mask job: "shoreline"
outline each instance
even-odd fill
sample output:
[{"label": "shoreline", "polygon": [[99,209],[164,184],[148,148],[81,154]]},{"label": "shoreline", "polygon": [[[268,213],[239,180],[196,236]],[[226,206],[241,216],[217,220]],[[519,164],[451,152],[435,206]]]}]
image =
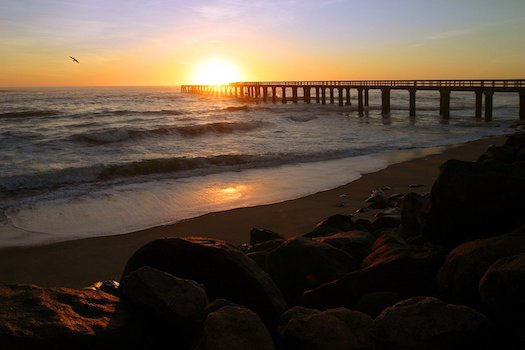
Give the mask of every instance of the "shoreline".
[{"label": "shoreline", "polygon": [[[218,212],[214,212],[163,226],[159,226],[126,234],[80,239],[39,246],[29,246],[0,249],[0,283],[28,283],[51,287],[83,287],[101,280],[114,279],[118,280],[128,258],[144,244],[154,239],[164,237],[199,236],[221,239],[235,245],[248,242],[251,228],[256,227],[268,229],[279,233],[286,237],[290,237],[308,232],[322,219],[333,214],[353,214],[357,217],[373,219],[374,210],[364,214],[355,214],[356,210],[364,205],[364,201],[373,189],[385,186],[392,188],[388,193],[428,192],[439,173],[439,166],[448,159],[474,160],[492,144],[501,145],[505,140],[504,136],[485,138],[446,148],[443,152],[393,164],[378,171],[366,174],[354,181],[338,187],[299,198],[272,204],[245,207]],[[414,183],[424,186],[412,189],[407,186]]]}]

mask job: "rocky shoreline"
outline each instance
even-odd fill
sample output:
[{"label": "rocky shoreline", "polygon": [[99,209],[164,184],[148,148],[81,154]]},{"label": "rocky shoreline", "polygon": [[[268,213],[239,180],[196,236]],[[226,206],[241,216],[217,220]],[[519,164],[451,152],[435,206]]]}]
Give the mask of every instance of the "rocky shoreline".
[{"label": "rocky shoreline", "polygon": [[525,133],[515,133],[501,147],[491,147],[474,162],[451,160],[444,163],[430,193],[419,193],[417,184],[412,184],[410,194],[390,194],[388,188],[374,189],[361,211],[374,210],[378,212],[374,221],[337,214],[325,219],[309,232],[287,240],[277,233],[258,228],[251,231],[249,244],[236,248],[216,239],[197,237],[157,239],[143,246],[130,258],[123,271],[121,280],[102,282],[85,289],[45,288],[33,285],[0,285],[0,342],[5,349],[164,348],[209,350],[222,349],[520,349],[525,347],[523,312],[525,308],[525,217],[523,202],[525,195]]}]

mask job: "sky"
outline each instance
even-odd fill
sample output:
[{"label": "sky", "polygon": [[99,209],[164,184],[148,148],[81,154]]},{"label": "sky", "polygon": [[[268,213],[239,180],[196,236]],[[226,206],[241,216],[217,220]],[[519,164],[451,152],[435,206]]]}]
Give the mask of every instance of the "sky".
[{"label": "sky", "polygon": [[[303,0],[263,1],[221,0],[215,1],[191,0],[0,0],[0,86],[42,86],[173,85],[196,83],[209,72],[202,67],[213,67],[236,80],[249,81],[394,79],[511,79],[525,78],[525,0]],[[81,64],[74,63],[68,56],[76,57]],[[214,65],[209,62],[223,62]]]}]

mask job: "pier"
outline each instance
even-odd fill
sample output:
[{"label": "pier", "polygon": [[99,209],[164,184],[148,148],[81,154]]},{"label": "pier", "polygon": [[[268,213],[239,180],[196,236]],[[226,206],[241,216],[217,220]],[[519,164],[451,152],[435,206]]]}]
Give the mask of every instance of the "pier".
[{"label": "pier", "polygon": [[439,110],[442,117],[446,119],[450,118],[450,102],[451,94],[458,91],[475,93],[475,117],[479,119],[483,117],[485,121],[491,121],[493,113],[493,94],[501,92],[517,93],[519,108],[519,120],[525,120],[525,79],[510,80],[506,79],[503,80],[372,80],[350,81],[292,81],[270,82],[238,82],[221,85],[181,85],[181,91],[185,93],[206,94],[244,98],[253,98],[258,100],[285,103],[289,102],[296,103],[300,101],[309,104],[313,101],[322,104],[335,104],[336,99],[340,106],[351,105],[351,93],[357,93],[357,109],[360,115],[369,105],[369,90],[377,90],[381,91],[381,106],[382,114],[389,114],[391,109],[390,96],[392,90],[404,90],[408,92],[409,98],[409,115],[413,117],[416,113],[416,96],[418,91],[429,90],[439,91],[440,97]]}]

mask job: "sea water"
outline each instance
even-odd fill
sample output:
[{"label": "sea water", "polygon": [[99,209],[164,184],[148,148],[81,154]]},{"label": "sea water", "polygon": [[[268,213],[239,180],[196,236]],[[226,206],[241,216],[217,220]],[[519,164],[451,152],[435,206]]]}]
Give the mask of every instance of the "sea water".
[{"label": "sea water", "polygon": [[119,234],[170,223],[214,211],[271,203],[296,198],[350,182],[364,174],[386,167],[389,163],[440,151],[435,147],[456,144],[485,137],[510,133],[518,118],[518,95],[502,93],[494,95],[494,119],[488,123],[474,118],[474,93],[453,92],[451,98],[451,117],[446,121],[439,116],[439,92],[417,92],[417,117],[409,117],[407,91],[392,92],[392,112],[387,116],[381,115],[380,92],[370,91],[370,105],[362,116],[357,112],[356,101],[350,106],[291,103],[285,104],[181,93],[178,87],[92,87],[88,88],[0,88],[0,247],[40,244],[86,237]]}]

